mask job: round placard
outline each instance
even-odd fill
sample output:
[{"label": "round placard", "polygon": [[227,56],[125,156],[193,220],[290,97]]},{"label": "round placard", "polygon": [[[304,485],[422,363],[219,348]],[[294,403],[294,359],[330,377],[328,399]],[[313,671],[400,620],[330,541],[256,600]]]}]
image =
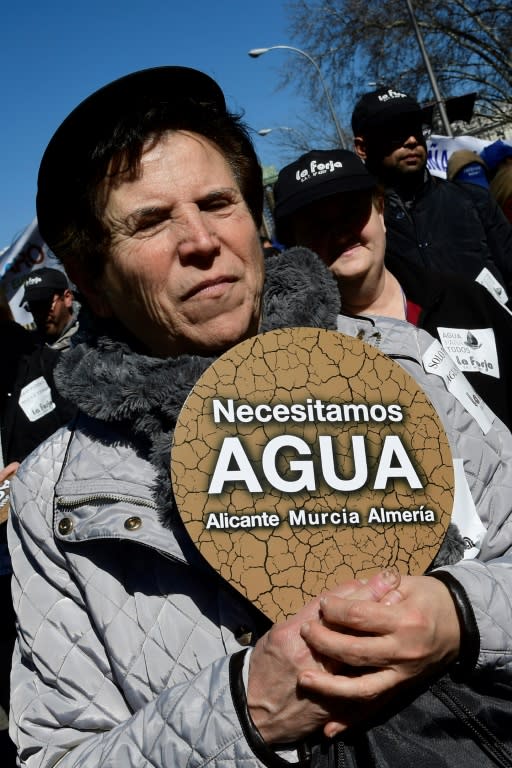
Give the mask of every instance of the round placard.
[{"label": "round placard", "polygon": [[447,531],[453,506],[453,464],[447,437],[434,407],[418,384],[397,364],[363,341],[331,331],[303,328],[270,331],[243,342],[222,355],[200,378],[183,406],[175,430],[171,456],[171,476],[176,502],[186,529],[204,558],[230,583],[274,621],[293,615],[309,599],[345,580],[367,576],[378,569],[394,565],[401,573],[422,574],[431,564]]}]

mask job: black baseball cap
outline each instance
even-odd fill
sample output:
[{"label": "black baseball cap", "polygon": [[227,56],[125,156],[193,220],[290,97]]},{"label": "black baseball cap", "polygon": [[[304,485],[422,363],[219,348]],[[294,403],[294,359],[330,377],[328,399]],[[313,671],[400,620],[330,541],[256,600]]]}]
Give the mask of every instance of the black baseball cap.
[{"label": "black baseball cap", "polygon": [[421,127],[422,124],[431,124],[433,107],[422,108],[414,98],[403,92],[392,88],[376,90],[365,94],[357,102],[352,115],[352,128],[354,136],[364,137],[370,134],[375,134],[381,131],[389,131],[394,124],[406,121],[408,125],[413,124]]},{"label": "black baseball cap", "polygon": [[226,112],[225,98],[219,85],[208,75],[195,69],[179,66],[162,66],[134,72],[107,84],[82,101],[64,120],[51,139],[44,153],[39,169],[36,205],[39,230],[46,243],[52,248],[55,240],[69,220],[77,200],[83,192],[87,171],[97,144],[114,133],[120,117],[129,114],[135,115],[163,104],[173,106],[177,116],[193,106],[208,106],[220,112]]},{"label": "black baseball cap", "polygon": [[43,267],[43,268],[32,270],[24,282],[24,294],[19,306],[23,306],[26,303],[50,300],[56,294],[62,294],[69,286],[66,276],[61,270],[52,268]]},{"label": "black baseball cap", "polygon": [[341,149],[313,150],[303,155],[280,171],[274,188],[275,217],[276,221],[292,214],[313,202],[326,198],[341,192],[369,191],[377,187],[377,181],[368,171],[357,155],[350,151]]}]

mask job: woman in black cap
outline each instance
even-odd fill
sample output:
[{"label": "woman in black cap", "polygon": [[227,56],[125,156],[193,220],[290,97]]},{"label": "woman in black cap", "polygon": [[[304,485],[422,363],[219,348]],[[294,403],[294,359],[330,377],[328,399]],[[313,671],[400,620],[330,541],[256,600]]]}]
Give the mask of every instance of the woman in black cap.
[{"label": "woman in black cap", "polygon": [[395,260],[388,267],[386,259],[386,230],[384,220],[384,198],[377,181],[354,153],[346,150],[313,150],[281,169],[274,191],[277,239],[287,247],[306,246],[318,254],[337,279],[344,313],[361,316],[386,316],[418,326],[440,340],[459,368],[483,400],[508,427],[512,429],[512,359],[509,352],[512,335],[512,318],[510,313],[492,293],[497,284],[495,280],[488,288],[462,275],[438,273]]}]

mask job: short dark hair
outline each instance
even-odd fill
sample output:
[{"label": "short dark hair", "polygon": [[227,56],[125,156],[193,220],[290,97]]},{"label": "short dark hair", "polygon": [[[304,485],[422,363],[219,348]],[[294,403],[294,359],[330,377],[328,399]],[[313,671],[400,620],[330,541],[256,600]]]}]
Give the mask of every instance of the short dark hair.
[{"label": "short dark hair", "polygon": [[215,144],[230,166],[257,227],[261,226],[263,203],[262,171],[247,129],[239,116],[227,111],[220,87],[204,73],[180,67],[163,67],[134,73],[104,87],[80,104],[62,124],[48,146],[39,170],[37,204],[38,221],[42,237],[66,267],[74,263],[85,265],[92,278],[99,278],[110,246],[110,233],[103,221],[99,192],[104,180],[122,174],[135,179],[139,173],[143,149],[148,140],[158,141],[165,133],[182,130],[197,133]]},{"label": "short dark hair", "polygon": [[187,130],[198,134],[210,140],[218,147],[230,166],[257,227],[261,226],[263,199],[262,173],[251,142],[244,127],[237,116],[227,113],[219,114],[212,110],[200,108],[179,119],[174,115],[166,115],[165,108],[159,108],[141,116],[135,125],[131,120],[120,121],[114,134],[103,141],[96,147],[89,168],[89,172],[75,210],[75,214],[61,234],[60,242],[54,242],[52,249],[65,265],[70,259],[81,261],[91,260],[90,267],[92,275],[99,278],[110,243],[110,234],[103,222],[97,194],[100,186],[106,176],[125,174],[135,179],[140,171],[140,162],[145,142],[150,138],[156,141],[166,132],[176,130]]}]

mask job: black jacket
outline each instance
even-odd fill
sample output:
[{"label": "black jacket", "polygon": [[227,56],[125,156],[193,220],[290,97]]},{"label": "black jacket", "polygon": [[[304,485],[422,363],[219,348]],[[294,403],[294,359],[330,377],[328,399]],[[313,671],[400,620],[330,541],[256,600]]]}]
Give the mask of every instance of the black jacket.
[{"label": "black jacket", "polygon": [[[447,350],[466,376],[476,391],[503,422],[512,430],[512,316],[483,286],[464,275],[437,273],[404,262],[386,265],[397,278],[408,298],[422,308],[417,325],[425,329],[433,336],[450,344]],[[457,341],[455,329],[464,329],[463,337],[468,343],[463,345],[475,350],[473,354],[465,354]],[[491,329],[487,334],[487,343],[492,348],[486,350],[486,343],[478,347],[482,340],[482,329]],[[498,367],[493,364],[495,351]],[[441,333],[439,328],[452,329]]]},{"label": "black jacket", "polygon": [[[56,390],[53,377],[53,370],[57,361],[62,353],[45,345],[41,346],[37,343],[35,334],[27,331],[16,322],[5,321],[0,323],[0,337],[2,345],[2,373],[0,379],[0,420],[2,457],[5,466],[14,461],[21,462],[35,448],[61,426],[69,421],[76,412],[76,408],[68,403]],[[20,405],[20,398],[26,387],[41,379],[43,385],[50,389],[50,396],[44,395],[42,399],[53,408],[37,418],[30,419]],[[0,549],[6,546],[6,524],[0,524]],[[4,603],[3,612],[7,610]]]},{"label": "black jacket", "polygon": [[[45,346],[38,346],[34,334],[27,331],[13,321],[1,325],[3,371],[0,386],[1,443],[4,465],[14,461],[21,461],[48,436],[65,423],[74,415],[76,409],[60,396],[55,387],[53,376],[54,366],[62,353]],[[51,407],[40,416],[34,413],[30,419],[20,405],[20,397],[25,388],[39,379],[43,379],[50,391],[51,397],[46,398]]]},{"label": "black jacket", "polygon": [[458,184],[430,176],[427,171],[425,182],[412,201],[405,203],[393,188],[386,189],[385,220],[387,231],[387,246],[386,253],[389,268],[393,270],[395,263],[405,263],[438,271],[463,273],[474,279],[483,267],[487,267],[512,295],[512,227],[494,200],[485,189],[472,184]]}]

